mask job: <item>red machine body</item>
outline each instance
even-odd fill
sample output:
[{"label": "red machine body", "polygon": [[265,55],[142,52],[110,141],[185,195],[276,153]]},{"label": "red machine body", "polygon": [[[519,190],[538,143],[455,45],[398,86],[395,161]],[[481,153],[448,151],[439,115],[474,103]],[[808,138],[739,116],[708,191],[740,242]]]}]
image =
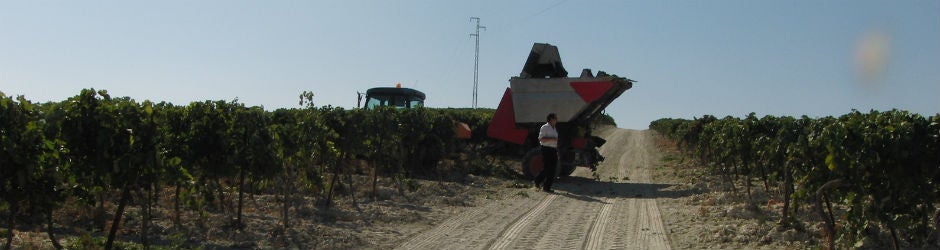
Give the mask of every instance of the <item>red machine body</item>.
[{"label": "red machine body", "polygon": [[558,116],[560,162],[559,176],[568,176],[577,165],[595,169],[599,161],[604,159],[596,150],[605,140],[591,135],[591,121],[598,115],[615,99],[632,86],[634,80],[607,74],[601,70],[596,77],[589,69],[583,69],[580,77],[569,78],[561,63],[557,48],[549,44],[536,43],[519,77],[512,77],[487,131],[488,136],[499,140],[534,148],[526,154],[523,160],[523,172],[528,176],[535,176],[542,168],[537,138],[538,128],[545,123],[546,114],[554,113]]}]

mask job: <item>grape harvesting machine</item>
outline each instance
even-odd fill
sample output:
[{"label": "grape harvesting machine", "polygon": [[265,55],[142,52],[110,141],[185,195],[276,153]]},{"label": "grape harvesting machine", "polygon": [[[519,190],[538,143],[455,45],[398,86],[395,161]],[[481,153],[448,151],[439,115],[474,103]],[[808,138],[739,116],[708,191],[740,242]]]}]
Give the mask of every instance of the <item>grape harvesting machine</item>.
[{"label": "grape harvesting machine", "polygon": [[588,69],[583,69],[578,78],[569,77],[561,62],[557,47],[546,43],[535,43],[519,76],[510,78],[510,87],[506,89],[488,128],[487,133],[489,137],[531,148],[522,159],[522,171],[525,176],[531,178],[541,172],[543,165],[537,137],[539,129],[549,113],[555,113],[558,118],[557,128],[560,135],[558,147],[560,159],[557,176],[568,176],[579,166],[594,169],[603,158],[596,149],[604,144],[605,140],[591,134],[592,122],[610,103],[633,85],[633,80],[599,71],[596,76]]}]

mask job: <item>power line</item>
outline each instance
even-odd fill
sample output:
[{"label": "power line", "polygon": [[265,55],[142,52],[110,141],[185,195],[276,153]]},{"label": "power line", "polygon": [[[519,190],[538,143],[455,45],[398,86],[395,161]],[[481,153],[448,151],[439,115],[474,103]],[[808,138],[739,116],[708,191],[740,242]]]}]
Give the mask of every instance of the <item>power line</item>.
[{"label": "power line", "polygon": [[472,104],[472,108],[478,108],[477,102],[478,96],[478,75],[479,53],[479,41],[480,35],[479,35],[481,27],[484,31],[487,28],[484,26],[480,26],[480,18],[476,17],[470,17],[471,22],[476,21],[476,29],[475,33],[470,34],[471,37],[475,37],[475,51],[474,74],[473,91]]}]

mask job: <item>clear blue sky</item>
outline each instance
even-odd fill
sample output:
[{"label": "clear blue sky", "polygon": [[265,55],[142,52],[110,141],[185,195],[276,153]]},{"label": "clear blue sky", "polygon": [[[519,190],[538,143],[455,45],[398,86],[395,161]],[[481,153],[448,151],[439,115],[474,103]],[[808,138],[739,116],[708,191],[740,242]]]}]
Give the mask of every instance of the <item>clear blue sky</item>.
[{"label": "clear blue sky", "polygon": [[392,86],[397,83],[426,92],[430,107],[470,107],[472,102],[474,44],[470,16],[480,17],[487,29],[480,34],[479,106],[495,108],[510,77],[519,74],[533,42],[546,42],[558,46],[564,64],[573,77],[583,68],[605,71],[639,81],[606,109],[623,128],[644,129],[655,118],[693,118],[706,114],[742,116],[754,111],[759,115],[840,115],[851,111],[902,109],[926,115],[940,113],[940,0],[881,1],[503,1],[224,1],[0,1],[0,91],[35,101],[60,101],[77,94],[81,88],[107,89],[112,95],[185,104],[192,101],[238,99],[245,104],[268,108],[297,107],[298,95],[305,90],[314,91],[316,105],[356,106],[356,92],[377,86]]}]

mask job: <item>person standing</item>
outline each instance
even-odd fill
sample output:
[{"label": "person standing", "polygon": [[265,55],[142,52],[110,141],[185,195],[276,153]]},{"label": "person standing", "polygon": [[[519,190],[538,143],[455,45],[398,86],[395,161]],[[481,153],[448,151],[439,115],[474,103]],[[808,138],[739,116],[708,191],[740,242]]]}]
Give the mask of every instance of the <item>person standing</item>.
[{"label": "person standing", "polygon": [[556,169],[558,164],[558,138],[559,136],[556,127],[557,121],[557,117],[555,113],[549,113],[546,118],[547,122],[541,126],[538,137],[540,145],[544,165],[542,170],[536,177],[534,181],[537,188],[539,187],[546,192],[553,193],[552,185],[555,178]]}]

